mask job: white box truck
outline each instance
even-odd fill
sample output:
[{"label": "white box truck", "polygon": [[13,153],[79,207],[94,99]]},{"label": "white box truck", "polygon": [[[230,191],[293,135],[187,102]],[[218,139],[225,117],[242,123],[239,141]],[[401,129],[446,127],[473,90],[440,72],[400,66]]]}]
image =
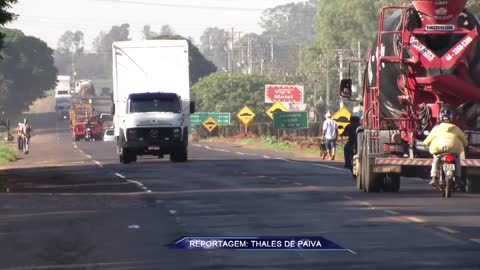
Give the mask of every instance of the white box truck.
[{"label": "white box truck", "polygon": [[72,103],[72,99],[70,81],[70,76],[57,76],[57,84],[55,90],[55,109],[57,113],[57,119],[68,119],[69,115],[69,110]]},{"label": "white box truck", "polygon": [[117,152],[120,162],[125,164],[136,161],[138,156],[151,155],[161,158],[166,154],[170,155],[170,160],[174,162],[185,162],[188,158],[188,133],[190,122],[190,114],[195,112],[195,103],[190,101],[189,60],[188,44],[186,40],[146,40],[142,41],[128,41],[116,42],[112,43],[113,59],[113,97],[114,131],[117,142]]}]

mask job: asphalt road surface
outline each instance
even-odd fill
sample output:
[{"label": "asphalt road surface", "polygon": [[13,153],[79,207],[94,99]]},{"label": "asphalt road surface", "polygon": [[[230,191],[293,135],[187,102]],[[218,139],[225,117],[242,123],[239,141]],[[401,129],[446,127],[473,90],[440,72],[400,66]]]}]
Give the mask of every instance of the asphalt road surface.
[{"label": "asphalt road surface", "polygon": [[[171,163],[168,159],[140,158],[138,164],[120,165],[116,156],[114,144],[109,142],[73,142],[66,123],[56,122],[54,113],[31,116],[35,136],[31,140],[31,154],[0,170],[0,269],[263,269],[480,269],[480,194],[454,194],[453,198],[446,200],[428,186],[426,182],[417,179],[403,180],[401,193],[366,194],[355,191],[352,177],[337,163],[323,163],[268,151],[253,150],[231,145],[191,144],[189,151],[190,161],[183,163]],[[322,236],[354,252],[333,252],[202,250],[174,250],[166,246],[181,236],[298,236]]]}]

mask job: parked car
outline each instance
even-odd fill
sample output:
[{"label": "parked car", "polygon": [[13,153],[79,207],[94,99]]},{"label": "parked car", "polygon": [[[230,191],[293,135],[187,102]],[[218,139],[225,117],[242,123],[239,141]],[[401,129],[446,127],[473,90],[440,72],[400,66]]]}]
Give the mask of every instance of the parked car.
[{"label": "parked car", "polygon": [[104,133],[103,140],[104,141],[115,141],[114,133],[114,129],[110,128],[111,129],[106,129]]}]

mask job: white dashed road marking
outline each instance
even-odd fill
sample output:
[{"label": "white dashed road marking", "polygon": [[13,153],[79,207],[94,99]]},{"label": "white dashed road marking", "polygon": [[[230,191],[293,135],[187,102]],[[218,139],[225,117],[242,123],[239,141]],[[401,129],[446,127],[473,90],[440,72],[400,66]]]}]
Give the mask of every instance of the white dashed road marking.
[{"label": "white dashed road marking", "polygon": [[103,168],[103,165],[98,161],[94,160],[94,164],[95,163],[101,168]]},{"label": "white dashed road marking", "polygon": [[343,196],[345,199],[349,200],[353,200],[353,198],[349,196],[345,196],[347,195]]},{"label": "white dashed road marking", "polygon": [[391,210],[387,209],[383,211],[389,214],[395,215],[399,215],[399,212],[398,212]]},{"label": "white dashed road marking", "polygon": [[144,185],[138,181],[132,180],[128,180],[128,179],[125,181],[136,184],[137,186],[141,188],[145,186]]},{"label": "white dashed road marking", "polygon": [[118,173],[115,173],[116,176],[120,178],[125,179],[126,177],[125,176]]},{"label": "white dashed road marking", "polygon": [[407,219],[413,222],[420,223],[425,223],[426,221],[422,219],[415,217],[408,217]]},{"label": "white dashed road marking", "polygon": [[458,231],[447,227],[440,226],[436,228],[438,228],[438,229],[451,234],[455,234],[459,232]]}]

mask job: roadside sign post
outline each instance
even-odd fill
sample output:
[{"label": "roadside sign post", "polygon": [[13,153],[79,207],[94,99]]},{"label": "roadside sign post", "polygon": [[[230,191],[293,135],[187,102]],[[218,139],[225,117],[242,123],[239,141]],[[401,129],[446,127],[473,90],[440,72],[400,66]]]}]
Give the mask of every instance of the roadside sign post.
[{"label": "roadside sign post", "polygon": [[236,115],[240,122],[242,122],[245,128],[245,134],[248,134],[248,125],[252,122],[255,117],[255,113],[247,106],[245,105]]},{"label": "roadside sign post", "polygon": [[203,125],[209,132],[209,136],[213,130],[218,126],[218,122],[212,117],[208,117],[203,123]]},{"label": "roadside sign post", "polygon": [[290,103],[304,103],[304,87],[300,85],[265,85],[265,103],[285,102]]},{"label": "roadside sign post", "polygon": [[274,128],[277,129],[290,129],[295,130],[304,129],[308,129],[308,117],[307,112],[275,112],[274,115]]},{"label": "roadside sign post", "polygon": [[219,126],[227,126],[231,124],[231,114],[222,112],[218,113],[214,112],[195,112],[197,113],[191,114],[190,118],[191,126],[196,126],[203,125],[204,122],[210,117],[214,118],[217,122]]},{"label": "roadside sign post", "polygon": [[287,110],[284,105],[280,102],[275,102],[266,112],[267,115],[273,120],[274,120],[274,118],[273,114],[276,112],[286,112]]},{"label": "roadside sign post", "polygon": [[351,113],[346,107],[344,107],[340,109],[332,115],[332,119],[336,121],[337,122],[338,130],[337,128],[338,135],[342,134],[346,126],[350,123]]}]

